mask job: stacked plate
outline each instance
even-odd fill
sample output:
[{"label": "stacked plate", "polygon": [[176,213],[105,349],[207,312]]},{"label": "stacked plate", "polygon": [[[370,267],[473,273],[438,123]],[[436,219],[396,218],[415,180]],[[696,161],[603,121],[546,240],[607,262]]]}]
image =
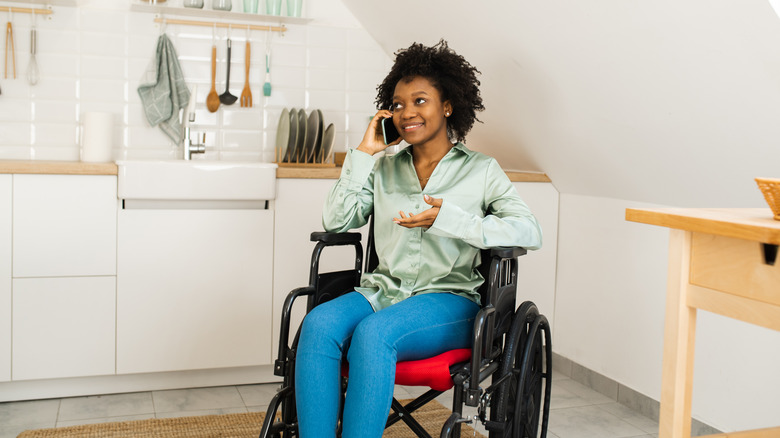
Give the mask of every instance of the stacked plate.
[{"label": "stacked plate", "polygon": [[314,110],[307,116],[303,109],[283,109],[278,126],[276,140],[276,148],[280,153],[281,162],[302,164],[311,163],[323,163],[330,162],[335,140],[335,128],[331,122],[323,131],[323,119],[322,112],[318,109]]}]

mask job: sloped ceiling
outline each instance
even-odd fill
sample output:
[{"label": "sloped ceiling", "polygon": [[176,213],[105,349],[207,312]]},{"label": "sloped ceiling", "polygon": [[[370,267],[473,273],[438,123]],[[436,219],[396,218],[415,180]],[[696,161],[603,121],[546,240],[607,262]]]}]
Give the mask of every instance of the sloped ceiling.
[{"label": "sloped ceiling", "polygon": [[442,37],[481,71],[482,91],[487,109],[469,137],[468,146],[495,156],[506,169],[545,171],[561,192],[681,206],[763,206],[763,200],[752,179],[757,176],[780,176],[780,21],[767,0],[612,0],[506,1],[398,0],[383,3],[362,0],[341,0],[389,54],[416,41],[432,45]]}]

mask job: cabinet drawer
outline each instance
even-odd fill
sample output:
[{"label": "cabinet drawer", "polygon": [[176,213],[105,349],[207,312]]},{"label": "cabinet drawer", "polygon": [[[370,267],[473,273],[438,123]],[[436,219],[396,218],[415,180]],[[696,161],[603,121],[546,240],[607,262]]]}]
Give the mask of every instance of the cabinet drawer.
[{"label": "cabinet drawer", "polygon": [[780,305],[780,262],[772,266],[764,263],[762,245],[758,242],[700,233],[693,233],[692,237],[690,282],[696,285],[753,299],[771,304]]},{"label": "cabinet drawer", "polygon": [[14,175],[13,194],[13,277],[43,277],[109,275],[116,275],[116,214],[118,201],[116,197],[116,176],[53,175]]},{"label": "cabinet drawer", "polygon": [[115,374],[115,315],[116,277],[74,277],[70,278],[30,278],[13,280],[13,380],[56,378]]}]

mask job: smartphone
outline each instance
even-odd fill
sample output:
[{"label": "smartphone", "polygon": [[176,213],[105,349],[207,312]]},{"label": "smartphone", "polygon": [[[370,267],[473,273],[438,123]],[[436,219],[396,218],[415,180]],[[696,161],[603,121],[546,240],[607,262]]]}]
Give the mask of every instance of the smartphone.
[{"label": "smartphone", "polygon": [[383,119],[381,123],[384,142],[387,145],[393,143],[401,136],[397,130],[394,125],[392,117],[388,117]]}]

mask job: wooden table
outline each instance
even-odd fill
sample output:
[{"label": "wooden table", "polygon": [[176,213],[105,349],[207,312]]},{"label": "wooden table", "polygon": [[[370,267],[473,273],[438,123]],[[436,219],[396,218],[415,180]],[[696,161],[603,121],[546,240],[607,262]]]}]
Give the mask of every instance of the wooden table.
[{"label": "wooden table", "polygon": [[[626,209],[626,220],[670,228],[669,262],[665,320],[659,438],[689,438],[691,434],[691,407],[696,316],[698,308],[743,321],[780,331],[780,260],[777,253],[780,242],[780,221],[773,220],[770,209],[698,209],[665,208],[661,209]],[[709,437],[767,438],[780,436],[780,427],[714,435]]]}]

